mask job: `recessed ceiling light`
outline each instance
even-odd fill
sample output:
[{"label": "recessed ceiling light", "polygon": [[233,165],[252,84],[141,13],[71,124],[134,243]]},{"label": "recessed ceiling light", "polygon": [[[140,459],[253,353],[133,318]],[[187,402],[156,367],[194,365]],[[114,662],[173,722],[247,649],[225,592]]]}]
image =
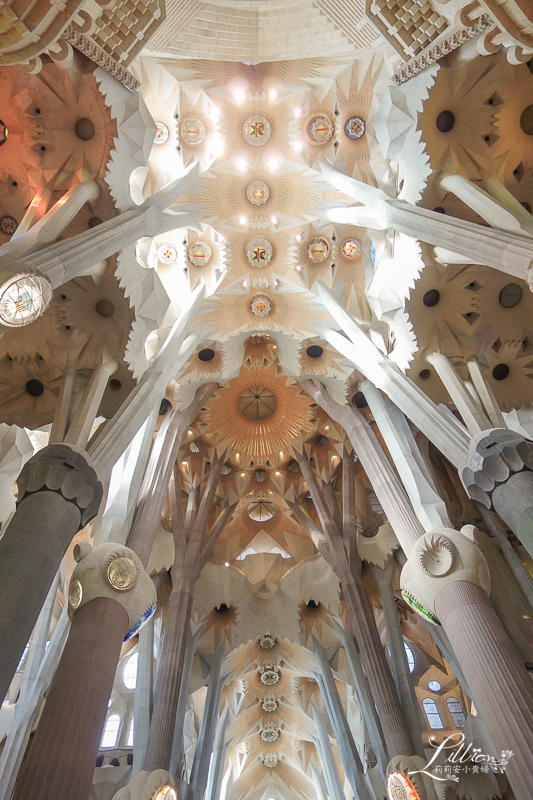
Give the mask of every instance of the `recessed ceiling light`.
[{"label": "recessed ceiling light", "polygon": [[244,89],[236,89],[234,93],[234,97],[237,102],[242,103],[245,99],[246,95]]},{"label": "recessed ceiling light", "polygon": [[268,162],[268,166],[271,172],[276,170],[278,166],[278,162],[275,158],[271,158]]},{"label": "recessed ceiling light", "polygon": [[245,171],[247,167],[247,163],[245,159],[240,157],[237,161],[237,166],[240,171]]},{"label": "recessed ceiling light", "polygon": [[297,152],[299,152],[303,149],[303,145],[302,142],[298,141],[296,141],[292,143],[292,145],[293,149]]},{"label": "recessed ceiling light", "polygon": [[300,116],[302,112],[301,108],[296,108],[294,112],[294,114],[297,118],[298,117]]},{"label": "recessed ceiling light", "polygon": [[269,96],[271,100],[275,100],[277,96],[277,92],[275,89],[271,89],[269,92]]},{"label": "recessed ceiling light", "polygon": [[241,216],[239,219],[241,226],[244,226],[246,224],[247,220],[245,216]]}]

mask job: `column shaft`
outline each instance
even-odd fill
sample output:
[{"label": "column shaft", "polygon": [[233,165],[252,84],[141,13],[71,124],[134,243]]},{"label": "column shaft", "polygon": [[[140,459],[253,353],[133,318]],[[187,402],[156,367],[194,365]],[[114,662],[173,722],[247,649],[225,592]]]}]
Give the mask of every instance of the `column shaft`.
[{"label": "column shaft", "polygon": [[158,669],[153,711],[144,770],[169,769],[174,733],[175,719],[181,682],[185,647],[189,630],[189,625],[193,599],[190,590],[176,590],[171,593],[168,605],[164,639]]},{"label": "column shaft", "polygon": [[45,706],[13,800],[49,800],[53,798],[64,798],[70,800],[88,800],[94,768],[100,743],[122,643],[128,628],[128,614],[120,603],[108,598],[96,598],[80,608],[74,616],[70,633],[59,665],[46,698]]},{"label": "column shaft", "polygon": [[514,754],[506,768],[506,773],[517,800],[530,800],[533,795],[533,683],[487,597],[482,589],[464,581],[449,582],[437,595],[435,603],[436,612],[449,638],[472,692],[476,707],[487,727],[496,750],[512,750]]},{"label": "column shaft", "polygon": [[134,777],[141,769],[146,754],[153,704],[154,628],[154,618],[152,618],[139,633],[138,662],[137,677],[134,700],[134,740],[132,773],[130,777]]},{"label": "column shaft", "polygon": [[3,654],[0,660],[0,697],[4,698],[62,559],[72,539],[80,526],[80,511],[74,503],[66,501],[60,493],[51,491],[40,491],[25,497],[19,505],[0,543],[0,601],[3,612],[0,618],[0,638]]}]

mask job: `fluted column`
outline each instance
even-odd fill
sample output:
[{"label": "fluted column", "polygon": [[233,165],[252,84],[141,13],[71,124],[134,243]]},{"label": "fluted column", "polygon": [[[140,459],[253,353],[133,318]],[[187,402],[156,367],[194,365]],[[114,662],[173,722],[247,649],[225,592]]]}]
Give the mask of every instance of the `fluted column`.
[{"label": "fluted column", "polygon": [[497,751],[512,750],[514,754],[506,768],[506,773],[517,800],[530,800],[533,795],[533,683],[495,612],[485,592],[479,587],[464,581],[448,583],[436,597],[435,608],[459,660],[473,694],[476,707],[488,729],[493,743]]},{"label": "fluted column", "polygon": [[517,800],[529,800],[533,795],[533,682],[489,600],[490,575],[487,563],[477,543],[475,529],[466,525],[461,532],[443,528],[427,533],[417,543],[403,569],[401,579],[402,593],[406,600],[425,616],[441,623],[447,634],[472,693],[474,703],[487,727],[496,749],[514,751],[506,772]]},{"label": "fluted column", "polygon": [[99,747],[122,644],[126,635],[140,620],[147,611],[155,609],[155,587],[133,551],[120,545],[106,544],[93,549],[85,542],[75,547],[75,557],[78,562],[70,581],[69,608],[73,618],[67,642],[49,690],[33,743],[14,794],[14,800],[49,800],[53,798],[73,800],[88,800],[95,762]]},{"label": "fluted column", "polygon": [[0,696],[5,697],[10,683],[61,561],[75,534],[97,514],[102,495],[102,487],[87,455],[65,444],[57,444],[46,447],[33,456],[24,466],[18,480],[19,496],[15,513],[0,542],[0,600],[3,611],[0,620],[0,638],[4,655],[0,661]]}]

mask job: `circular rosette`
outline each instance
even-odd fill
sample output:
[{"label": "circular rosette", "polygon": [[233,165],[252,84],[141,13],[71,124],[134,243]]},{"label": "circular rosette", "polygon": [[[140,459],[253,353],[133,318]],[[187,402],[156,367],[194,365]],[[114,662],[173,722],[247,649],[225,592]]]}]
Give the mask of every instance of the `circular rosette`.
[{"label": "circular rosette", "polygon": [[308,122],[306,128],[307,136],[314,144],[319,145],[327,143],[333,135],[334,131],[334,125],[332,120],[324,114],[312,116]]},{"label": "circular rosette", "polygon": [[0,324],[9,327],[17,327],[29,324],[42,315],[48,306],[52,297],[52,291],[49,278],[36,272],[34,273],[23,273],[9,277],[4,283],[0,283]]},{"label": "circular rosette", "polygon": [[276,643],[276,637],[272,636],[269,632],[259,637],[258,641],[260,646],[265,649],[270,649],[274,647]]},{"label": "circular rosette", "polygon": [[260,680],[263,685],[270,686],[277,684],[279,682],[280,678],[279,668],[274,666],[275,667],[269,667],[260,671]]},{"label": "circular rosette", "polygon": [[264,115],[258,114],[252,114],[245,119],[242,125],[242,135],[245,141],[250,145],[254,147],[260,147],[268,143],[272,134],[272,127],[270,121]]},{"label": "circular rosette", "polygon": [[430,540],[426,545],[420,547],[418,556],[420,565],[422,569],[427,575],[435,577],[441,577],[447,575],[454,565],[456,548],[450,540],[442,536],[432,536]]},{"label": "circular rosette", "polygon": [[351,140],[356,140],[360,138],[364,134],[365,130],[365,124],[364,120],[357,116],[353,116],[348,119],[345,123],[344,128],[344,132],[347,137]]},{"label": "circular rosette", "polygon": [[322,237],[316,237],[310,241],[307,247],[307,255],[310,261],[314,263],[321,263],[327,260],[331,249],[327,240]]},{"label": "circular rosette", "polygon": [[276,754],[272,753],[268,753],[265,757],[263,762],[266,767],[271,768],[275,767],[278,763],[279,760]]},{"label": "circular rosette", "polygon": [[420,800],[420,796],[414,785],[407,776],[400,772],[394,771],[389,774],[387,780],[387,791],[389,800]]},{"label": "circular rosette", "polygon": [[180,131],[181,131],[181,137],[183,141],[192,146],[202,143],[205,138],[206,132],[203,124],[198,118],[188,118],[182,123]]},{"label": "circular rosette", "polygon": [[208,244],[204,242],[196,242],[188,248],[187,257],[190,263],[194,266],[200,268],[206,266],[210,261],[212,257],[212,251]]},{"label": "circular rosette", "polygon": [[82,585],[78,580],[73,580],[75,581],[71,581],[69,589],[69,603],[72,609],[77,609],[82,601],[83,594]]},{"label": "circular rosette", "polygon": [[250,182],[246,189],[246,197],[249,203],[255,206],[261,206],[266,204],[270,197],[270,188],[266,182],[258,179]]},{"label": "circular rosette", "polygon": [[18,227],[18,221],[13,217],[9,215],[5,215],[0,218],[0,232],[4,234],[10,236],[14,234]]},{"label": "circular rosette", "polygon": [[176,791],[173,787],[169,785],[165,785],[156,791],[152,797],[152,800],[177,800],[177,795]]},{"label": "circular rosette", "polygon": [[166,244],[162,244],[157,251],[158,260],[165,264],[171,264],[175,262],[177,258],[177,252],[174,246]]},{"label": "circular rosette", "polygon": [[260,731],[260,739],[266,743],[271,743],[275,741],[279,738],[280,734],[280,729],[267,727]]},{"label": "circular rosette", "polygon": [[268,316],[271,309],[271,305],[270,301],[267,297],[260,295],[262,296],[257,296],[252,299],[250,306],[252,313],[259,317]]},{"label": "circular rosette", "polygon": [[270,713],[275,712],[278,707],[278,702],[276,698],[272,696],[268,696],[264,698],[262,703],[262,707],[265,712]]},{"label": "circular rosette", "polygon": [[125,557],[122,557],[112,560],[107,569],[107,579],[112,586],[120,591],[127,591],[133,587],[136,583],[139,571],[137,566],[132,559]]},{"label": "circular rosette", "polygon": [[168,126],[161,122],[156,122],[156,131],[154,139],[154,144],[162,144],[166,143],[169,137],[169,131]]},{"label": "circular rosette", "polygon": [[266,267],[271,261],[273,253],[273,249],[271,244],[265,237],[253,237],[247,244],[245,250],[247,260],[253,267],[260,268]]},{"label": "circular rosette", "polygon": [[360,243],[356,239],[352,238],[348,238],[342,243],[341,248],[341,252],[344,257],[348,259],[353,259],[357,257],[360,252],[361,248]]}]

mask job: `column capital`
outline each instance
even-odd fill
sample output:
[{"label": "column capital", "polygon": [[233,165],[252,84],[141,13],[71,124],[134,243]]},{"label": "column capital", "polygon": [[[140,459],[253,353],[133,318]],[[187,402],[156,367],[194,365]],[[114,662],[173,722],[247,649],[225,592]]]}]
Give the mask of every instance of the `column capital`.
[{"label": "column capital", "polygon": [[72,618],[80,607],[97,598],[106,598],[114,600],[122,605],[129,617],[128,630],[125,641],[135,635],[154,613],[156,608],[156,588],[135,552],[122,544],[106,543],[93,548],[85,541],[74,546],[74,557],[77,562],[72,574],[69,590],[68,609],[69,614]]},{"label": "column capital", "polygon": [[408,604],[424,618],[435,624],[440,624],[435,609],[436,597],[446,585],[460,581],[476,585],[488,595],[490,591],[490,574],[486,560],[477,542],[477,529],[470,525],[466,525],[459,531],[448,528],[441,528],[428,532],[418,540],[402,570],[400,583],[402,595]]},{"label": "column capital", "polygon": [[59,493],[67,502],[75,504],[80,512],[79,531],[97,514],[103,496],[103,487],[87,453],[70,445],[64,444],[51,444],[34,454],[24,466],[17,480],[19,494],[17,502],[18,507],[29,495],[43,491]]},{"label": "column capital", "polygon": [[461,472],[461,480],[470,498],[490,510],[492,503],[492,494],[497,487],[505,483],[513,473],[533,470],[533,442],[516,431],[502,428],[495,428],[483,431],[472,437],[469,447],[469,453],[467,461]]}]

